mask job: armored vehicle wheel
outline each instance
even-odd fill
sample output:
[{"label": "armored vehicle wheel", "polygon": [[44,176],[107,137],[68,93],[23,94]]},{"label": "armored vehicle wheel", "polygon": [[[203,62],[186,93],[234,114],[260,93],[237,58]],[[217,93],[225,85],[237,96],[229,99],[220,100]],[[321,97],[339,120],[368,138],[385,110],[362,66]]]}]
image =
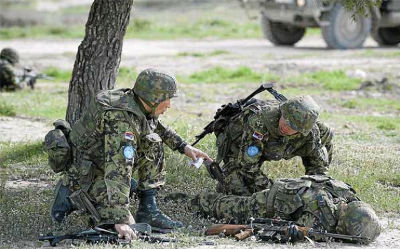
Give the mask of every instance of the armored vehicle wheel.
[{"label": "armored vehicle wheel", "polygon": [[329,22],[329,24],[321,27],[323,37],[329,48],[340,49],[345,49],[360,48],[363,44],[370,32],[371,28],[371,20],[369,17],[357,16],[353,18],[351,13],[347,11],[340,3],[336,3],[334,7],[328,12],[323,15],[323,20]]},{"label": "armored vehicle wheel", "polygon": [[283,23],[271,21],[264,15],[262,15],[261,20],[261,25],[264,36],[267,39],[272,43],[276,45],[284,45],[291,46],[301,40],[305,33],[305,28]]},{"label": "armored vehicle wheel", "polygon": [[376,32],[372,33],[371,34],[372,38],[381,46],[394,46],[400,43],[400,25],[399,27],[381,28],[379,28]]}]

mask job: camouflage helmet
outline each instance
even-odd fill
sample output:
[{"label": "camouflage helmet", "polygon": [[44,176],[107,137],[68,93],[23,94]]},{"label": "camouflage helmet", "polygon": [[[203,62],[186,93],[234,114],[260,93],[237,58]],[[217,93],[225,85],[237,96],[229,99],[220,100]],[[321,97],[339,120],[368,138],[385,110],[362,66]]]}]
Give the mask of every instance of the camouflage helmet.
[{"label": "camouflage helmet", "polygon": [[381,227],[377,216],[371,206],[367,204],[360,201],[354,201],[347,204],[342,205],[339,209],[339,215],[338,219],[337,232],[348,235],[360,236],[367,239],[366,243],[370,242],[376,239],[379,235],[381,231]]},{"label": "camouflage helmet", "polygon": [[164,101],[173,97],[176,97],[177,87],[176,79],[175,78],[155,69],[146,69],[139,74],[137,78],[133,88],[133,92],[147,102],[158,104]]},{"label": "camouflage helmet", "polygon": [[307,95],[308,96],[303,96],[291,99],[288,100],[281,104],[280,108],[283,117],[289,126],[293,129],[305,135],[309,133],[316,122],[319,114],[319,107],[316,103],[311,97]]},{"label": "camouflage helmet", "polygon": [[10,62],[12,64],[17,64],[19,61],[19,56],[16,50],[15,50],[11,48],[5,48],[1,50],[0,55],[0,59],[6,60]]}]

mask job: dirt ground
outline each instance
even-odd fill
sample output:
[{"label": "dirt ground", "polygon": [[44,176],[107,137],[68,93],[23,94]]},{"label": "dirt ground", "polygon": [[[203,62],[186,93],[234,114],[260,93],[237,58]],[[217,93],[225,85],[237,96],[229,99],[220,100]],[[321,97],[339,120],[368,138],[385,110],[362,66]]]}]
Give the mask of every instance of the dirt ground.
[{"label": "dirt ground", "polygon": [[[233,68],[243,65],[250,67],[258,71],[268,71],[280,75],[290,72],[291,73],[335,69],[344,69],[346,73],[367,79],[379,79],[385,76],[394,79],[400,79],[400,65],[398,57],[375,56],[375,57],[362,56],[366,49],[346,51],[326,50],[323,40],[318,36],[308,36],[294,48],[275,47],[263,39],[231,40],[164,40],[160,41],[148,40],[125,40],[124,45],[121,66],[134,67],[139,71],[149,67],[155,67],[181,74],[185,74],[218,66]],[[73,64],[76,51],[80,41],[76,40],[13,40],[9,41],[0,41],[0,47],[13,47],[18,49],[24,62],[39,69],[54,65],[67,69],[71,69]],[[51,128],[47,122],[20,117],[13,118],[7,117],[0,117],[0,141],[11,141],[42,140],[45,134]],[[387,214],[382,217],[383,232],[376,242],[361,248],[400,248],[400,229],[400,219],[398,215],[391,215]],[[362,246],[334,243],[303,243],[294,246],[261,244],[261,243],[240,244],[230,243],[226,244],[218,242],[217,246],[201,246],[196,248],[336,248],[358,248]],[[206,57],[176,56],[182,52],[195,52],[208,53],[217,50],[223,50],[229,52],[221,55]],[[398,48],[378,48],[374,41],[368,40],[366,44],[367,50],[376,53],[389,53],[398,51]],[[14,189],[30,183],[9,181],[6,186]],[[32,183],[32,187],[36,187],[38,183]],[[33,245],[25,245],[29,248]]]}]

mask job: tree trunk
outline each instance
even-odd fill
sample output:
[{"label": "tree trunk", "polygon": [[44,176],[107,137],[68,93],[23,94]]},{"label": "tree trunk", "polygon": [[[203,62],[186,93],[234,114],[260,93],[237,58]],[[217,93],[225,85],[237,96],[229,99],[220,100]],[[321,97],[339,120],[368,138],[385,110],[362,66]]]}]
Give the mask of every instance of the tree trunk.
[{"label": "tree trunk", "polygon": [[114,88],[117,74],[120,62],[123,40],[130,16],[130,12],[133,4],[133,0],[94,0],[91,8],[86,26],[85,37],[78,49],[69,88],[68,97],[68,104],[66,116],[66,120],[72,125],[79,119],[87,107],[91,98],[93,98],[99,91]]}]

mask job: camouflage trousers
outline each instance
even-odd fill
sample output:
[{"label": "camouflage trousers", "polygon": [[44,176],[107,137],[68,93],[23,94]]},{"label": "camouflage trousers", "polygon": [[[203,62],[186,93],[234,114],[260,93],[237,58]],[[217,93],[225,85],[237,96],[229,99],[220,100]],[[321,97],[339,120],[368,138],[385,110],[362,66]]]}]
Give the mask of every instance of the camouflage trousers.
[{"label": "camouflage trousers", "polygon": [[227,194],[247,196],[252,195],[253,193],[268,189],[272,182],[261,170],[261,165],[256,165],[243,169],[242,166],[237,163],[236,160],[231,160],[224,164],[224,169],[229,170],[225,175],[224,182],[217,185],[217,192]]},{"label": "camouflage trousers", "polygon": [[268,195],[269,189],[256,193],[251,196],[225,195],[221,193],[214,193],[204,192],[199,194],[191,200],[191,210],[198,212],[206,217],[215,218],[225,223],[244,223],[251,217],[265,217],[265,208],[264,208]]}]

